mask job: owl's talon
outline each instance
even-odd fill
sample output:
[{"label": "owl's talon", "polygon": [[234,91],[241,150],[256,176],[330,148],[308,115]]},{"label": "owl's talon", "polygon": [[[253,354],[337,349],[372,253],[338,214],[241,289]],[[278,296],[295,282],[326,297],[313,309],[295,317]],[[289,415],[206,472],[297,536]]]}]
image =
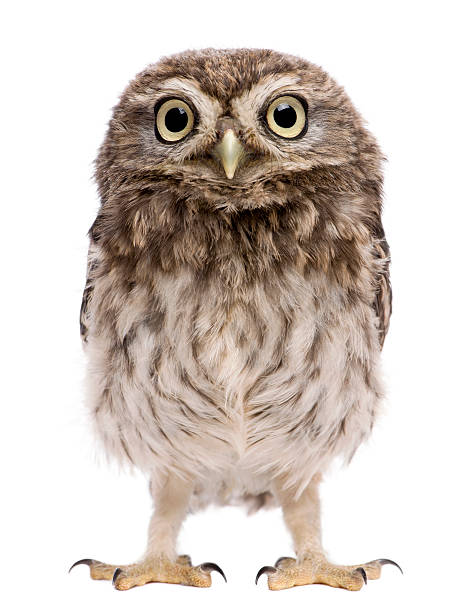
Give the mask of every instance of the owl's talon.
[{"label": "owl's talon", "polygon": [[264,574],[268,574],[267,575],[276,573],[277,571],[276,567],[272,566],[265,566],[261,567],[256,576],[255,581],[255,583],[257,586],[259,578]]},{"label": "owl's talon", "polygon": [[200,569],[205,572],[208,573],[215,571],[221,575],[227,584],[227,580],[225,575],[223,571],[217,564],[210,562],[206,562],[199,565]]},{"label": "owl's talon", "polygon": [[274,567],[278,568],[281,563],[287,561],[295,561],[295,559],[291,557],[282,556],[277,559],[274,564]]},{"label": "owl's talon", "polygon": [[190,556],[185,554],[186,555],[181,555],[177,557],[176,562],[180,564],[185,565],[191,566],[192,564],[192,560]]},{"label": "owl's talon", "polygon": [[91,567],[92,564],[96,562],[94,559],[90,559],[87,558],[76,561],[72,566],[71,566],[68,572],[69,574],[73,568],[79,565],[83,564],[89,566],[87,567]]},{"label": "owl's talon", "polygon": [[121,568],[116,568],[112,578],[112,584],[115,588],[116,584],[116,581],[120,574],[124,572],[123,571]]},{"label": "owl's talon", "polygon": [[385,558],[376,560],[378,564],[379,563],[382,566],[387,564],[392,565],[398,568],[402,575],[403,574],[404,576],[404,573],[401,567],[395,562],[389,559],[383,559]]},{"label": "owl's talon", "polygon": [[363,567],[359,567],[354,571],[360,573],[362,576],[365,584],[366,586],[368,581],[366,572]]}]

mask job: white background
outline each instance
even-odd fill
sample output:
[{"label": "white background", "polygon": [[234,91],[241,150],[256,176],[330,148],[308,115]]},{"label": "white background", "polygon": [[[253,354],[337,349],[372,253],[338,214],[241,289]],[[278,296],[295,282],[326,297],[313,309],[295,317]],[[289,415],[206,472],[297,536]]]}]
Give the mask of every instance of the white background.
[{"label": "white background", "polygon": [[[474,161],[473,31],[468,2],[311,2],[284,0],[158,1],[134,2],[12,2],[3,4],[1,43],[2,75],[0,151],[1,156],[2,346],[1,479],[1,597],[8,610],[213,610],[239,609],[391,610],[447,607],[471,609],[473,580],[474,357],[473,291]],[[203,47],[268,47],[302,56],[326,68],[347,90],[387,154],[384,221],[393,256],[394,315],[383,355],[388,386],[387,410],[369,444],[359,450],[349,469],[329,472],[322,492],[325,546],[336,563],[359,563],[379,557],[395,558],[406,571],[403,577],[393,567],[384,567],[383,578],[355,593],[314,585],[276,593],[267,591],[264,577],[257,588],[252,581],[258,568],[292,551],[278,510],[248,517],[238,508],[210,509],[187,520],[180,541],[180,551],[191,554],[195,562],[217,561],[229,576],[227,586],[216,573],[212,590],[157,584],[117,593],[107,582],[92,582],[84,566],[67,575],[70,563],[87,556],[115,563],[129,563],[142,554],[151,507],[145,480],[98,462],[82,402],[84,363],[78,332],[78,312],[84,281],[88,230],[98,207],[91,166],[117,96],[136,72],[167,53]]]}]

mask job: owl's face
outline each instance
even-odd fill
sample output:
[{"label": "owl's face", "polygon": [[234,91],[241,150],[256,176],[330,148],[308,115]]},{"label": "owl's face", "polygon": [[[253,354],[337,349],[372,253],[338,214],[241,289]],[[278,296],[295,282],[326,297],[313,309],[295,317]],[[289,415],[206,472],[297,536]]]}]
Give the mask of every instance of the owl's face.
[{"label": "owl's face", "polygon": [[109,186],[146,180],[151,189],[154,183],[169,183],[191,192],[228,198],[240,197],[253,191],[271,188],[297,174],[301,174],[323,166],[333,166],[348,163],[357,155],[358,132],[361,128],[360,120],[344,92],[319,68],[300,59],[265,50],[211,50],[189,52],[167,58],[145,70],[128,86],[115,110],[107,137],[98,160],[98,180],[105,182],[105,171]]}]

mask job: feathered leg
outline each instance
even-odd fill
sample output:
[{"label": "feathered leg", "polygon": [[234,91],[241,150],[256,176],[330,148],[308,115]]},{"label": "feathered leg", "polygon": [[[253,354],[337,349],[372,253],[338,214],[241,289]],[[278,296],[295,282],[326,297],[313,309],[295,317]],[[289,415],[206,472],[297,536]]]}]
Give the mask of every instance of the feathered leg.
[{"label": "feathered leg", "polygon": [[116,589],[125,590],[151,582],[161,582],[203,587],[211,586],[211,571],[218,571],[226,579],[221,569],[215,563],[206,563],[196,566],[192,566],[190,557],[186,555],[177,556],[175,548],[179,530],[187,512],[193,485],[175,477],[170,476],[164,480],[160,478],[153,479],[151,483],[151,491],[154,502],[154,510],[149,527],[147,550],[142,560],[134,564],[126,565],[107,564],[91,559],[83,559],[73,564],[72,568],[82,563],[89,566],[91,578],[98,580],[111,580]]},{"label": "feathered leg", "polygon": [[321,478],[317,475],[298,499],[295,499],[294,492],[283,488],[280,482],[276,482],[276,494],[281,505],[285,522],[292,536],[296,553],[296,558],[282,557],[276,561],[275,565],[262,567],[256,577],[256,582],[263,573],[268,574],[268,585],[270,590],[279,590],[301,585],[314,584],[322,584],[352,590],[359,590],[370,579],[376,579],[380,577],[381,567],[386,564],[396,565],[400,569],[396,563],[387,559],[376,560],[360,565],[344,566],[332,564],[327,560],[321,544],[320,503],[318,489]]}]

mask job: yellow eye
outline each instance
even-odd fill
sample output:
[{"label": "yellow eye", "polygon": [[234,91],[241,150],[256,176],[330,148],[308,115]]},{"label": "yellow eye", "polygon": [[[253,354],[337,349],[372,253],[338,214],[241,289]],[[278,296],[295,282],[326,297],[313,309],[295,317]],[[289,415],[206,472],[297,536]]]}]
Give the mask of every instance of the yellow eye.
[{"label": "yellow eye", "polygon": [[157,105],[156,110],[155,134],[161,140],[168,142],[176,142],[182,139],[192,130],[194,123],[194,118],[193,113],[189,105],[184,101],[177,99],[168,99]]},{"label": "yellow eye", "polygon": [[306,126],[306,112],[302,103],[296,98],[292,96],[281,96],[273,101],[269,106],[266,113],[266,118],[269,128],[279,136],[290,139],[298,136],[302,133]]}]

